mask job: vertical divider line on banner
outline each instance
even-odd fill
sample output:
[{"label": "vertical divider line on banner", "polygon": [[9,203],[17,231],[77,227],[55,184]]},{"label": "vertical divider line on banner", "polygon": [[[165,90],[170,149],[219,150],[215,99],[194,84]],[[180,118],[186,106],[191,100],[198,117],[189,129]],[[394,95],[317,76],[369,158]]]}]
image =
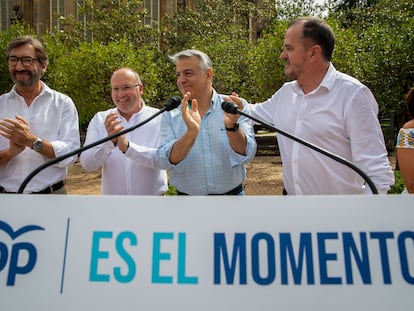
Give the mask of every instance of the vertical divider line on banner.
[{"label": "vertical divider line on banner", "polygon": [[64,252],[62,270],[61,281],[60,294],[64,293],[63,292],[64,280],[66,263],[67,249],[69,236],[70,224],[70,218],[67,219],[67,224],[65,241]]}]

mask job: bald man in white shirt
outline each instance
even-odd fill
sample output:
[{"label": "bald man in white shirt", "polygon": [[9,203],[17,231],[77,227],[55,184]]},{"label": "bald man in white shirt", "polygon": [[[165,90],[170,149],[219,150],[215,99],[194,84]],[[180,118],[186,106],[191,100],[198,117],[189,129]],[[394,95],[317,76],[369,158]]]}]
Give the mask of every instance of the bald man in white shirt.
[{"label": "bald man in white shirt", "polygon": [[[154,118],[153,120],[134,130],[80,153],[80,160],[82,167],[88,171],[93,171],[102,167],[101,193],[105,195],[163,195],[168,188],[166,171],[156,168],[154,163],[155,151],[158,144],[161,118]],[[130,68],[120,68],[114,72],[111,78],[111,94],[115,107],[106,111],[97,112],[89,124],[85,141],[85,145],[89,144],[133,126],[149,118],[159,111],[157,108],[147,106],[142,98],[144,87],[137,72]],[[135,154],[140,152],[144,153],[149,152],[149,159],[139,161],[134,160]]]}]

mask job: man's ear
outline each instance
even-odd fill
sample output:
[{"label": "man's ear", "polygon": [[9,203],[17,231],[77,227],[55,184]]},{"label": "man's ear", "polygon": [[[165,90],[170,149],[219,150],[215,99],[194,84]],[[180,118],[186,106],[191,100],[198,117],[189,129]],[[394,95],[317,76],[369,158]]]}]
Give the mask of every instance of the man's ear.
[{"label": "man's ear", "polygon": [[209,80],[212,80],[213,76],[213,70],[212,68],[208,68],[206,72],[207,75]]},{"label": "man's ear", "polygon": [[316,44],[311,47],[311,56],[312,58],[316,57],[320,58],[322,54],[322,50],[320,45],[319,45]]}]

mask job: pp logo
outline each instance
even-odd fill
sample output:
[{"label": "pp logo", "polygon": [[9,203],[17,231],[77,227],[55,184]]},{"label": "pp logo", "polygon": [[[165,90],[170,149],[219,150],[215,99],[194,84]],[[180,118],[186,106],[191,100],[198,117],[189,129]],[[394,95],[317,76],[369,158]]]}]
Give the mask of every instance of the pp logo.
[{"label": "pp logo", "polygon": [[[14,286],[17,274],[26,274],[32,271],[32,270],[36,264],[37,258],[37,252],[35,246],[28,242],[20,242],[14,243],[11,247],[11,251],[9,251],[8,246],[0,240],[0,272],[1,274],[9,261],[9,268],[6,285],[9,286]],[[0,220],[0,234],[2,230],[7,233],[10,237],[13,240],[26,233],[35,230],[45,230],[42,227],[34,225],[28,225],[19,229],[14,232],[10,225]],[[25,258],[25,260],[19,259],[19,257]]]}]

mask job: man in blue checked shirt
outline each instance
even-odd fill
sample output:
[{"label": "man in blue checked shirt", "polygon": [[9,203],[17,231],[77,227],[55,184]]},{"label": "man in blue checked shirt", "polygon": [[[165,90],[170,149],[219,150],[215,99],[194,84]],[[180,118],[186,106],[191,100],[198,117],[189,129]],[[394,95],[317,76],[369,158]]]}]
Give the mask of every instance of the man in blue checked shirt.
[{"label": "man in blue checked shirt", "polygon": [[178,87],[183,96],[182,104],[179,108],[165,113],[162,118],[160,147],[158,149],[158,159],[164,168],[170,170],[170,183],[176,188],[179,195],[244,195],[243,183],[246,175],[245,164],[252,160],[256,151],[256,144],[252,124],[250,120],[242,116],[225,113],[221,107],[221,103],[227,98],[215,91],[212,84],[213,72],[211,60],[205,53],[195,50],[186,50],[169,57],[176,64],[176,75]]}]

